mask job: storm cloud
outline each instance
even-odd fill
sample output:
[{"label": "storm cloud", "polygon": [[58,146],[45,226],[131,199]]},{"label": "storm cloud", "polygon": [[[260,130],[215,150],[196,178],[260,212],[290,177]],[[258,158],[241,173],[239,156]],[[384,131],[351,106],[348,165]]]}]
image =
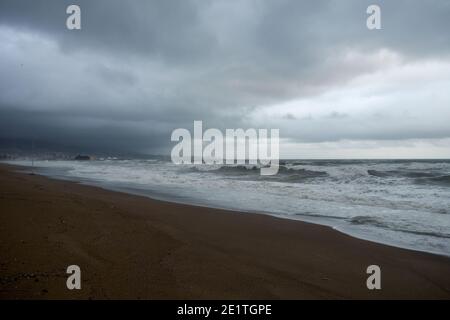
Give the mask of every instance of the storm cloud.
[{"label": "storm cloud", "polygon": [[[417,153],[435,152],[429,156],[450,156],[449,150],[450,124],[450,3],[446,1],[295,1],[220,0],[146,1],[49,1],[2,0],[0,7],[0,142],[33,139],[50,146],[68,146],[84,149],[157,153],[166,152],[171,145],[170,133],[178,127],[191,128],[194,120],[203,120],[205,127],[228,128],[279,128],[284,144],[284,153],[294,157],[303,154],[301,147],[327,148],[331,142],[337,149],[356,142],[364,150],[380,149],[376,155],[382,157],[388,147],[421,145]],[[374,2],[381,7],[382,30],[370,30],[366,27],[367,7]],[[72,3],[81,7],[82,30],[68,30],[66,9]],[[347,157],[359,155],[353,150]]]}]

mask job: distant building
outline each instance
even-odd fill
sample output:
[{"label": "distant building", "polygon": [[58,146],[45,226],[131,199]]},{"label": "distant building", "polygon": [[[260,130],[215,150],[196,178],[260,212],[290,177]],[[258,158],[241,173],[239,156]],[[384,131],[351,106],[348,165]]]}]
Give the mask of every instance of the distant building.
[{"label": "distant building", "polygon": [[76,160],[91,160],[91,157],[87,155],[78,155],[73,159]]}]

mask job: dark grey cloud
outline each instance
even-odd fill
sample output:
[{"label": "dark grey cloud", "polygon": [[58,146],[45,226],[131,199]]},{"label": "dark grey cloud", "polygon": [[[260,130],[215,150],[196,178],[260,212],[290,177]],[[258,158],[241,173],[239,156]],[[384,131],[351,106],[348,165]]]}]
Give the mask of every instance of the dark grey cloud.
[{"label": "dark grey cloud", "polygon": [[[0,8],[0,20],[5,24],[45,33],[57,39],[63,52],[70,53],[79,50],[102,50],[104,54],[145,55],[151,55],[175,63],[182,61],[191,63],[201,56],[206,56],[213,45],[213,40],[207,30],[203,29],[199,21],[197,6],[192,0],[180,1],[144,1],[140,0],[131,2],[102,0],[98,1],[81,0],[77,1],[66,1],[38,0],[33,2],[27,1],[2,1]],[[75,32],[65,29],[65,23],[67,18],[66,9],[71,4],[78,4],[82,11],[82,30]]]},{"label": "dark grey cloud", "polygon": [[[393,97],[401,104],[410,101],[404,96],[415,91],[410,85],[397,89],[375,86],[383,106],[373,105],[370,99],[361,98],[361,110],[348,108],[349,101],[342,102],[339,109],[321,96],[341,90],[353,94],[347,87],[366,89],[368,81],[354,84],[355,79],[376,74],[390,66],[398,68],[398,77],[409,72],[403,65],[418,65],[422,71],[414,71],[414,75],[428,74],[427,63],[435,60],[445,65],[450,61],[450,43],[448,35],[450,28],[450,3],[446,1],[376,1],[382,8],[382,30],[370,31],[366,28],[366,7],[374,1],[296,1],[292,0],[266,1],[185,0],[181,1],[101,1],[2,0],[0,5],[0,132],[3,139],[25,139],[32,134],[45,141],[109,149],[160,150],[170,144],[170,132],[177,127],[191,127],[193,120],[204,120],[209,127],[280,126],[286,137],[306,141],[324,141],[344,139],[392,139],[450,137],[450,129],[439,127],[434,130],[429,122],[411,121],[405,116],[392,111]],[[70,31],[65,28],[66,6],[77,3],[82,9],[82,31]],[[436,118],[448,117],[444,107],[450,98],[446,96],[437,99]],[[311,107],[304,104],[296,110],[283,110],[285,101],[302,100],[311,101]],[[432,73],[437,80],[429,90],[435,90],[450,79],[439,80],[441,75]],[[390,120],[373,124],[372,113],[377,113]],[[423,104],[411,105],[414,117],[424,108]],[[261,117],[267,110],[280,116]],[[315,112],[324,105],[330,106],[322,113]],[[384,82],[382,77],[376,76],[374,81]],[[376,108],[371,113],[365,108]]]}]

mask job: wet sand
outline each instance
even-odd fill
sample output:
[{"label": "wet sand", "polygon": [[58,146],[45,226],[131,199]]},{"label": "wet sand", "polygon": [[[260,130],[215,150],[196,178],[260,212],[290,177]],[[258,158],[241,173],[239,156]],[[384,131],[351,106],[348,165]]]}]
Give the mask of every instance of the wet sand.
[{"label": "wet sand", "polygon": [[[170,203],[84,185],[14,171],[15,167],[1,164],[0,169],[0,299],[111,299],[116,298],[157,299],[355,299],[401,298],[406,299],[450,299],[450,258],[431,254],[402,249],[353,238],[327,227],[255,214],[243,213]],[[66,267],[73,264],[81,267],[82,290],[68,290],[66,286]],[[373,264],[381,266],[381,290],[368,290],[366,286],[366,267]]]}]

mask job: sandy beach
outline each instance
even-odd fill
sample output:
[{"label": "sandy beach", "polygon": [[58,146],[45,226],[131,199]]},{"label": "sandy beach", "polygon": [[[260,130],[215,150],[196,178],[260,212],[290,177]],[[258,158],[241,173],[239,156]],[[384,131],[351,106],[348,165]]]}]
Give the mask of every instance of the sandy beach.
[{"label": "sandy beach", "polygon": [[[383,298],[422,299],[450,299],[450,258],[431,254],[392,247],[350,237],[327,227],[255,214],[243,213],[170,203],[60,180],[53,180],[42,176],[16,172],[14,166],[0,165],[0,299],[7,299],[132,299],[378,299]],[[380,265],[382,273],[382,290],[368,290],[366,286],[366,267],[373,264]],[[71,290],[66,289],[66,267],[73,264],[80,265],[82,277],[82,290]]]}]

